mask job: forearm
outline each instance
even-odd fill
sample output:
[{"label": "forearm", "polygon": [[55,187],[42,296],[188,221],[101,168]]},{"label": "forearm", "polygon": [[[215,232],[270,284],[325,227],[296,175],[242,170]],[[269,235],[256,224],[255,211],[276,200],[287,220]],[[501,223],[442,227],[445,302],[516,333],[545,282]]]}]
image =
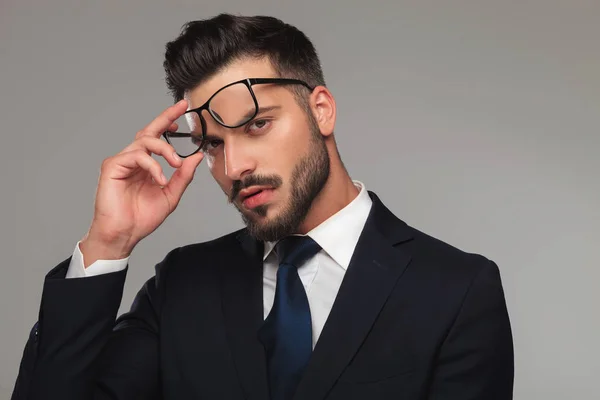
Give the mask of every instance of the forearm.
[{"label": "forearm", "polygon": [[122,296],[126,270],[85,278],[65,279],[70,257],[51,271],[45,278],[36,332],[32,332],[27,343],[12,399],[36,399],[47,398],[51,394],[52,398],[71,398],[92,399],[91,393],[94,389],[95,364],[112,331]]}]

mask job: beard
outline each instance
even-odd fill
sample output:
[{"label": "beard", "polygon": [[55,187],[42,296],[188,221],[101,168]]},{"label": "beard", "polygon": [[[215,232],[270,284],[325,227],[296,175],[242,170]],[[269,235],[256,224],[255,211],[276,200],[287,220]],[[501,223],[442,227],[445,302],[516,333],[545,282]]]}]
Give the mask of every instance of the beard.
[{"label": "beard", "polygon": [[[295,233],[309,212],[314,200],[321,191],[328,179],[330,171],[330,161],[325,142],[320,134],[316,122],[311,121],[311,145],[306,155],[300,159],[294,168],[290,181],[290,199],[281,212],[267,221],[260,221],[267,215],[269,204],[262,205],[249,210],[243,210],[235,201],[234,203],[241,215],[250,235],[261,241],[275,241]],[[250,176],[242,182],[238,181],[234,182],[231,196],[234,200],[241,189],[255,185],[267,185],[275,189],[283,184],[280,176],[255,176]]]}]

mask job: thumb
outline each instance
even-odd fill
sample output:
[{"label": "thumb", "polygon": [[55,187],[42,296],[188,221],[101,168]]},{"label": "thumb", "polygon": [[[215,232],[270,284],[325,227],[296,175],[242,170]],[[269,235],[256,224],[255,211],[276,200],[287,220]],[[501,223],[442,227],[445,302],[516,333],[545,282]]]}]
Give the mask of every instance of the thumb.
[{"label": "thumb", "polygon": [[204,157],[204,153],[199,152],[185,159],[184,160],[181,167],[174,172],[168,183],[162,190],[169,199],[170,204],[176,206],[193,178],[196,170],[200,163]]}]

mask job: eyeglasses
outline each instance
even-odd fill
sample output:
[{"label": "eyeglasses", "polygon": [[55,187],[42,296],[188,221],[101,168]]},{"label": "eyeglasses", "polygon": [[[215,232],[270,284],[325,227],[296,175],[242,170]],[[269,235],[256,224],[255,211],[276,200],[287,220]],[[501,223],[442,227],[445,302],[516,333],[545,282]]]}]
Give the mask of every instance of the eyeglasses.
[{"label": "eyeglasses", "polygon": [[183,158],[188,157],[203,149],[206,141],[206,122],[201,112],[206,110],[219,125],[228,128],[238,128],[250,121],[258,114],[259,110],[258,100],[251,86],[259,84],[300,84],[311,90],[315,89],[302,80],[283,78],[248,78],[228,84],[217,91],[200,107],[186,111],[176,122],[178,126],[177,132],[165,131],[162,135],[168,143],[172,145],[179,156]]}]

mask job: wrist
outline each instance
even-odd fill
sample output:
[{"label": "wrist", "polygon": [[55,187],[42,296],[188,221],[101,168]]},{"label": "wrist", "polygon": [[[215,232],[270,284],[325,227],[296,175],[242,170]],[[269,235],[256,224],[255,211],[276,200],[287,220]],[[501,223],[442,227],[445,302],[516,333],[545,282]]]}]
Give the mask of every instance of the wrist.
[{"label": "wrist", "polygon": [[119,260],[129,257],[133,249],[127,242],[116,240],[109,241],[96,239],[88,234],[79,242],[79,248],[83,256],[84,266],[86,268],[98,260]]}]

